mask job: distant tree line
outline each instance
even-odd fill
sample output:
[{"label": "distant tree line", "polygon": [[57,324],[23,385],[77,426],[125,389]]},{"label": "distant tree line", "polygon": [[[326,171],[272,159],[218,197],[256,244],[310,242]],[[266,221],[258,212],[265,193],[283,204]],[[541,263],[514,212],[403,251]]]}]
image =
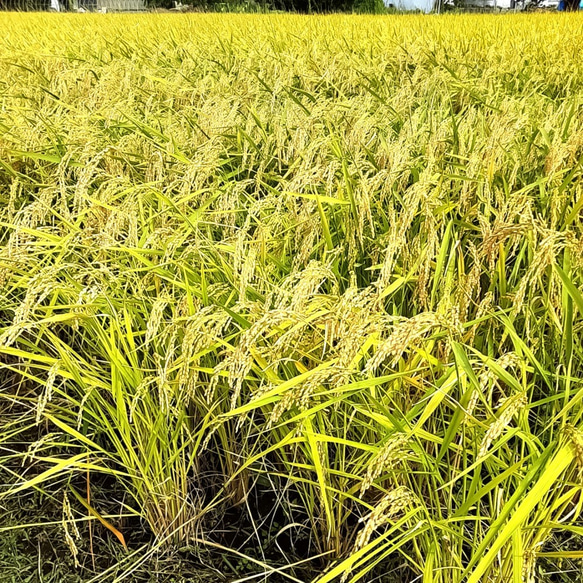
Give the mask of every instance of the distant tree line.
[{"label": "distant tree line", "polygon": [[[181,0],[182,4],[189,4],[195,9],[206,11],[234,11],[259,12],[275,10],[305,13],[317,12],[351,12],[380,13],[385,11],[383,0]],[[0,0],[0,10],[37,11],[43,11],[50,10],[51,6],[50,0]],[[170,9],[175,7],[175,0],[145,0],[149,7]],[[61,0],[60,4],[63,10],[71,7],[70,0]]]},{"label": "distant tree line", "polygon": [[[51,10],[51,0],[0,0],[0,10],[23,11],[47,11]],[[73,10],[73,0],[57,0],[61,11]]]},{"label": "distant tree line", "polygon": [[[306,13],[347,12],[380,13],[387,11],[382,0],[182,0],[182,4],[189,4],[195,9],[211,11],[237,11],[260,12],[273,10]],[[146,0],[149,6],[156,8],[165,8],[169,9],[174,7],[174,0]]]},{"label": "distant tree line", "polygon": [[34,11],[45,11],[50,9],[50,0],[0,0],[0,10]]},{"label": "distant tree line", "polygon": [[[304,13],[349,12],[381,13],[387,11],[382,0],[182,0],[182,4],[190,4],[194,9],[206,11],[242,11],[249,12],[284,11]],[[175,0],[145,0],[150,7],[170,9],[175,7]]]}]

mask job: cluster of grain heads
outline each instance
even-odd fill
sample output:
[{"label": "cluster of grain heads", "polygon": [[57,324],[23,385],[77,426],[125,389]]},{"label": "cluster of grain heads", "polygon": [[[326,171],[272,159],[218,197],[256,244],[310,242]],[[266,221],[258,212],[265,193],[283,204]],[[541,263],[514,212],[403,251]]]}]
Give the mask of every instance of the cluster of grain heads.
[{"label": "cluster of grain heads", "polygon": [[[304,581],[366,581],[393,569],[404,582],[527,581],[537,577],[541,560],[573,559],[570,549],[551,550],[555,534],[578,528],[581,507],[581,343],[583,236],[581,185],[583,76],[575,55],[583,37],[583,24],[577,16],[516,15],[511,19],[466,16],[390,18],[184,15],[48,17],[5,15],[0,60],[0,411],[9,411],[0,424],[0,501],[38,488],[63,502],[63,530],[74,557],[79,558],[80,513],[99,513],[103,498],[75,496],[80,479],[107,485],[122,511],[141,518],[159,545],[204,543],[225,549],[241,532],[260,547],[255,525],[271,525],[269,554],[252,556],[258,569]],[[102,526],[117,537],[117,526],[103,519]],[[32,427],[36,437],[21,453]]]},{"label": "cluster of grain heads", "polygon": [[365,526],[360,532],[355,542],[355,552],[366,546],[374,532],[381,526],[400,513],[408,507],[413,501],[411,494],[405,488],[399,488],[385,495],[375,506],[372,512],[365,519]]}]

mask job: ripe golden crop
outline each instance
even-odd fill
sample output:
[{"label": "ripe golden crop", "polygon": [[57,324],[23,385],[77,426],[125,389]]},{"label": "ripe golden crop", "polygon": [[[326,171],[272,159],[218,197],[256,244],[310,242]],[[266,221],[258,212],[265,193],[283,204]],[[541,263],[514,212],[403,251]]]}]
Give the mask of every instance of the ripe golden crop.
[{"label": "ripe golden crop", "polygon": [[[253,525],[280,522],[268,555],[249,555],[257,570],[298,581],[366,581],[397,567],[403,582],[532,581],[538,566],[580,556],[556,534],[580,530],[583,283],[582,165],[583,155],[583,18],[576,14],[334,16],[250,15],[3,15],[0,21],[0,367],[0,476],[0,501],[38,486],[65,500],[67,525],[76,512],[97,512],[101,500],[73,498],[67,480],[104,475],[161,543],[226,545],[219,518],[225,512],[244,512]],[[268,509],[256,502],[268,493],[276,501]],[[116,525],[101,517],[100,523],[121,537]],[[294,540],[307,541],[302,552],[291,549]]]}]

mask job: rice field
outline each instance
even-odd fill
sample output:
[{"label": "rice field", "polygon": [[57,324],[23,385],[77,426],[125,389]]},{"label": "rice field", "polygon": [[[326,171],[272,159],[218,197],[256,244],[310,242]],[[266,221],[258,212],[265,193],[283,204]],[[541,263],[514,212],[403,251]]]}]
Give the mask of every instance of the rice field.
[{"label": "rice field", "polygon": [[[179,15],[0,15],[0,313],[0,537],[39,521],[33,511],[15,521],[11,509],[35,496],[57,508],[57,528],[82,581],[137,581],[136,570],[149,557],[182,548],[214,551],[216,569],[226,581],[499,583],[582,579],[583,365],[583,189],[583,18],[576,14],[407,16]],[[121,551],[120,565],[95,569],[87,549],[100,536]]]}]

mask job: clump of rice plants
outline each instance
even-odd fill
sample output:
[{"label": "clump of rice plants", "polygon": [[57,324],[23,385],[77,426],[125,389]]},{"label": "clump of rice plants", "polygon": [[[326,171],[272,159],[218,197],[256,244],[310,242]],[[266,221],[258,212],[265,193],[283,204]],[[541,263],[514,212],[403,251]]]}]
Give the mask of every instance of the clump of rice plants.
[{"label": "clump of rice plants", "polygon": [[[76,562],[79,543],[99,529],[127,550],[127,576],[157,550],[210,548],[245,563],[241,577],[317,582],[391,580],[439,583],[539,580],[544,562],[560,570],[582,555],[567,539],[582,532],[583,405],[582,396],[583,235],[581,179],[583,154],[583,72],[578,59],[583,23],[579,15],[532,14],[503,16],[63,15],[3,15],[0,80],[0,506],[33,492],[63,506],[62,529]],[[151,535],[154,548],[135,547],[123,515]],[[95,581],[119,576],[105,570]]]}]

